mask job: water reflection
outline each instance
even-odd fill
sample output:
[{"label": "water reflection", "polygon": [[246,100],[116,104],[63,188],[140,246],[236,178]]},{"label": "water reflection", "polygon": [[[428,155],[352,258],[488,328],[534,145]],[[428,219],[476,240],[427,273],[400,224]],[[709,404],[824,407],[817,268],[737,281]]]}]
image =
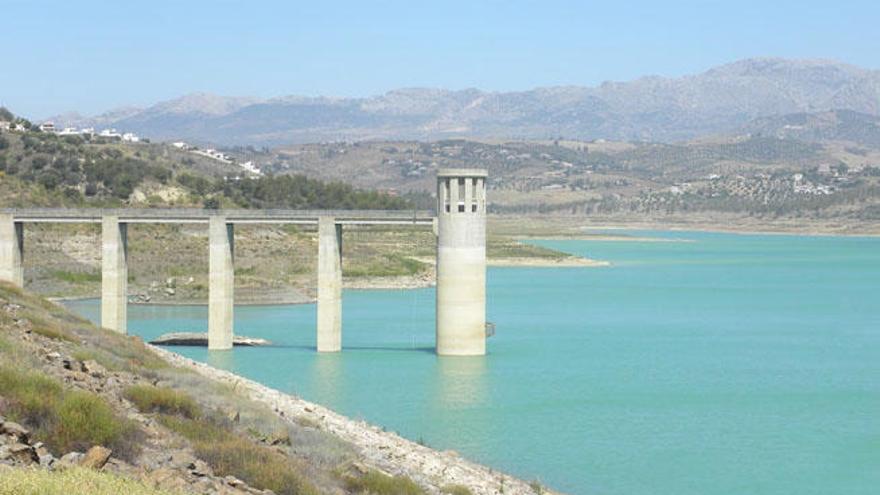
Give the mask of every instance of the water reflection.
[{"label": "water reflection", "polygon": [[437,357],[437,380],[438,392],[436,399],[440,408],[447,409],[467,409],[486,402],[487,382],[486,384],[487,358],[482,356],[470,357],[445,357]]},{"label": "water reflection", "polygon": [[318,353],[315,357],[313,361],[311,381],[311,389],[314,401],[321,404],[330,405],[338,404],[344,387],[343,359],[343,353]]},{"label": "water reflection", "polygon": [[234,373],[238,373],[235,364],[235,358],[236,352],[231,349],[229,350],[211,350],[207,351],[207,356],[206,360],[209,365],[216,368],[229,371]]}]

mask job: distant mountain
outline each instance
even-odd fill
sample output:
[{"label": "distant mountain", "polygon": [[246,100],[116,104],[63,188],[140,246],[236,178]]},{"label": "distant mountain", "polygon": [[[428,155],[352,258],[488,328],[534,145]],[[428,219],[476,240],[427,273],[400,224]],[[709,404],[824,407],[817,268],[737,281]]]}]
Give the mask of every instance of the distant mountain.
[{"label": "distant mountain", "polygon": [[644,77],[628,82],[607,82],[595,87],[556,87],[504,93],[468,89],[459,91],[416,88],[396,90],[380,96],[365,98],[315,98],[292,96],[265,100],[198,94],[160,103],[144,110],[117,112],[83,120],[60,115],[56,120],[61,124],[113,126],[157,139],[183,139],[201,143],[273,145],[329,140],[403,139],[435,139],[451,137],[483,137],[544,139],[559,136],[580,139],[678,141],[705,135],[737,131],[755,119],[793,114],[847,110],[873,116],[880,115],[880,73],[833,61],[765,58],[743,60],[682,78]]},{"label": "distant mountain", "polygon": [[846,141],[873,148],[880,149],[880,116],[866,114],[849,110],[836,110],[816,113],[799,113],[780,116],[763,117],[755,120],[744,127],[745,131],[753,135],[770,136],[795,139],[811,142],[838,141]]}]

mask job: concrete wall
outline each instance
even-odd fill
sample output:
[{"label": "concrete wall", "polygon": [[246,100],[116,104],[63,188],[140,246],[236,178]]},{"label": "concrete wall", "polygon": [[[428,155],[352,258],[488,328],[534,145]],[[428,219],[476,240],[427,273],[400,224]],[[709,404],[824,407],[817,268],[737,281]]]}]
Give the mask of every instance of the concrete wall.
[{"label": "concrete wall", "polygon": [[20,287],[24,286],[23,267],[23,244],[24,238],[23,223],[14,221],[13,215],[9,214],[0,214],[0,279],[14,284]]},{"label": "concrete wall", "polygon": [[127,333],[127,279],[128,275],[127,258],[127,224],[119,222],[118,216],[107,216],[102,219],[102,284],[101,307],[101,326],[122,333]]},{"label": "concrete wall", "polygon": [[209,221],[209,301],[208,348],[214,350],[232,349],[233,333],[234,275],[234,231],[233,224],[227,222],[226,216],[212,216]]},{"label": "concrete wall", "polygon": [[437,275],[436,349],[438,355],[483,355],[486,351],[485,315],[486,293],[486,235],[485,170],[442,170],[438,172]]},{"label": "concrete wall", "polygon": [[317,316],[317,351],[322,352],[337,352],[341,350],[342,322],[342,225],[336,223],[333,217],[320,217],[318,227],[319,246],[317,275],[318,279]]}]

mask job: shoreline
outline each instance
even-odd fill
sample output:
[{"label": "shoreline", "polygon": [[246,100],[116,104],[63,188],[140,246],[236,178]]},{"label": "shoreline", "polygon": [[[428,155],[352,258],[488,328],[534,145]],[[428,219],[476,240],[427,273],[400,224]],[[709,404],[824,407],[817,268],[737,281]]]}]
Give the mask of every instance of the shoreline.
[{"label": "shoreline", "polygon": [[[318,428],[354,445],[366,461],[379,469],[391,474],[409,477],[421,485],[437,487],[436,494],[444,486],[459,484],[468,486],[475,495],[496,495],[501,494],[534,495],[535,491],[530,484],[523,480],[461,457],[457,452],[450,450],[441,451],[430,448],[362,420],[355,420],[326,407],[280,391],[228,371],[222,370],[159,347],[145,344],[169,364],[190,370],[212,380],[229,386],[246,398],[267,406],[284,421],[294,423],[298,421],[313,424]],[[544,487],[544,493],[553,494],[558,493]]]},{"label": "shoreline", "polygon": [[[682,224],[618,223],[611,222],[595,225],[581,225],[576,229],[583,231],[648,230],[674,232],[694,232],[717,233],[748,235],[781,235],[819,237],[880,237],[880,228],[870,228],[863,230],[856,230],[845,228],[841,230],[816,225],[800,226],[774,227],[755,225],[734,225],[725,226],[701,223],[689,224]],[[663,239],[659,241],[667,241]]]}]

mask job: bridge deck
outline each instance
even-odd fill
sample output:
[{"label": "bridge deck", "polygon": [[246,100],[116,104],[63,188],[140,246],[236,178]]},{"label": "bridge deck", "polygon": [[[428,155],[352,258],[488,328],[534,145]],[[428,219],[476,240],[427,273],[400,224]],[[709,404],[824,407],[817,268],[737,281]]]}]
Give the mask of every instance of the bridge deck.
[{"label": "bridge deck", "polygon": [[429,225],[433,223],[434,213],[430,211],[410,210],[284,210],[278,209],[256,210],[237,209],[227,210],[182,209],[111,209],[85,208],[79,209],[57,208],[27,208],[23,209],[0,209],[0,213],[11,214],[15,222],[34,223],[100,223],[103,216],[117,216],[122,223],[208,223],[211,216],[225,216],[230,223],[241,224],[317,224],[319,217],[334,217],[339,224],[379,225]]}]

